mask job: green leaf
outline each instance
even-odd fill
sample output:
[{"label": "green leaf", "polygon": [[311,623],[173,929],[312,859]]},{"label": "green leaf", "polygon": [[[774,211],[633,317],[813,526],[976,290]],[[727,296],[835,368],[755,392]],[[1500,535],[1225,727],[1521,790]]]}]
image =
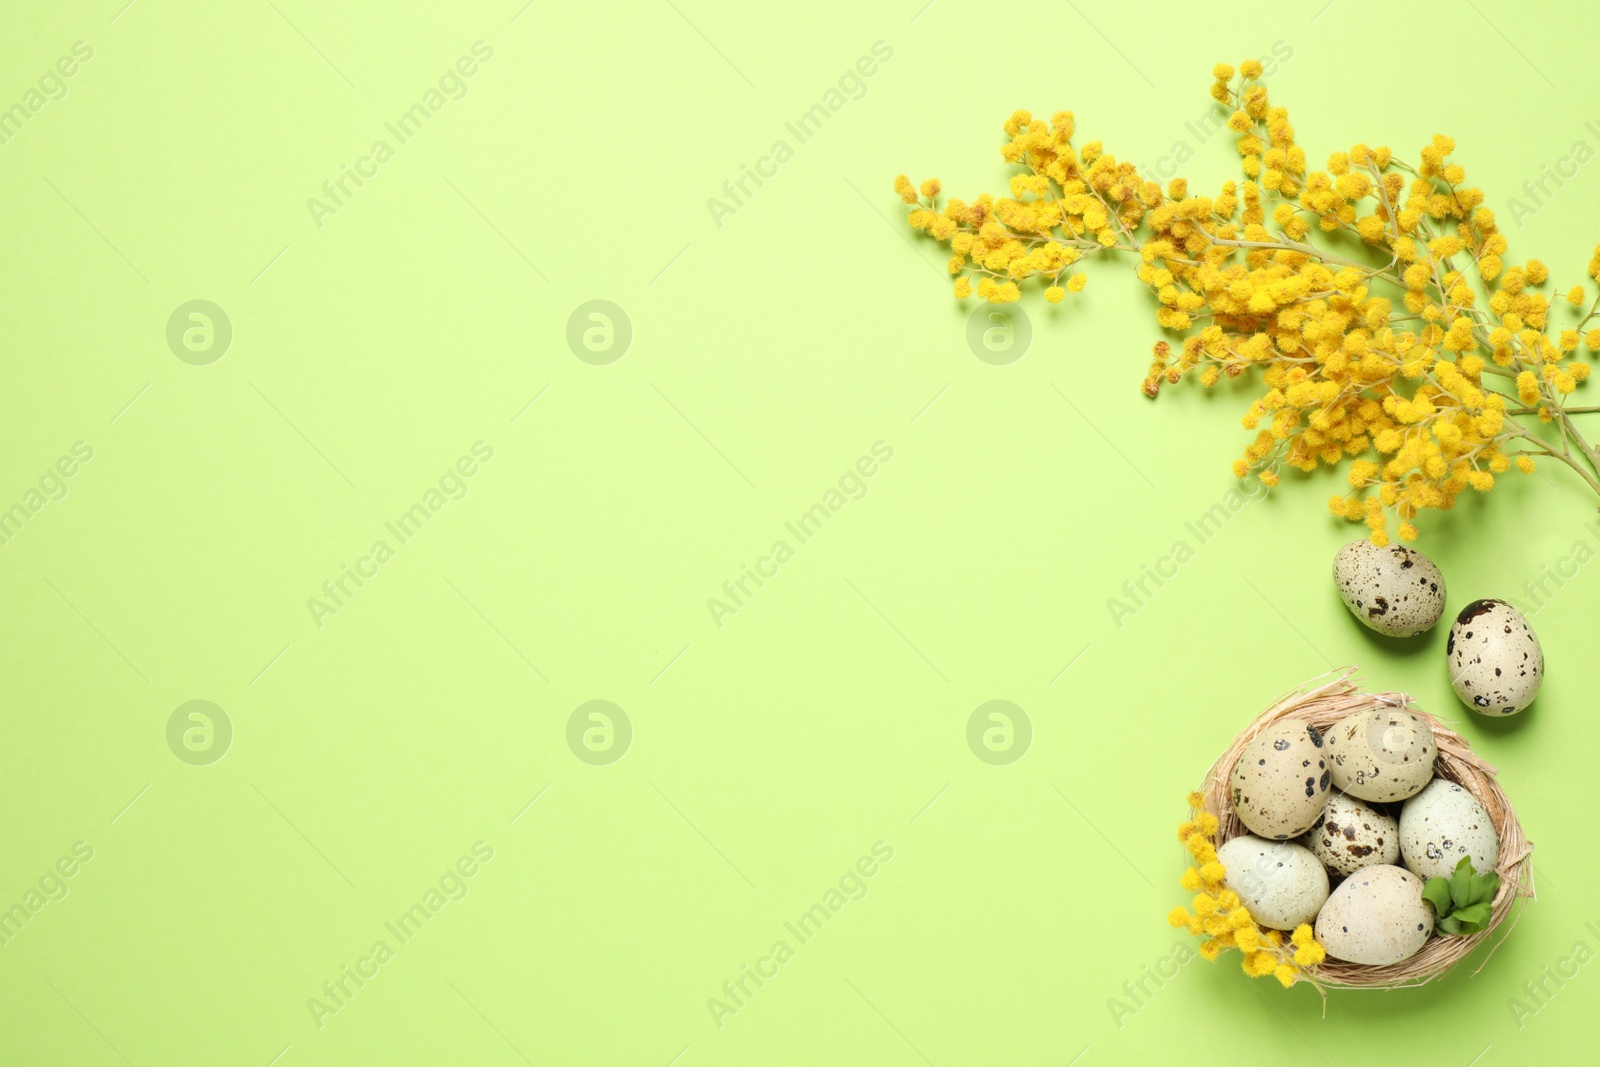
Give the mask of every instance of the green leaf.
[{"label": "green leaf", "polygon": [[1466,906],[1470,901],[1470,883],[1474,874],[1470,856],[1464,856],[1458,864],[1450,878],[1449,886],[1451,898],[1457,907]]},{"label": "green leaf", "polygon": [[1432,877],[1425,882],[1422,892],[1422,897],[1432,905],[1436,915],[1441,918],[1450,913],[1451,899],[1449,882],[1444,877]]},{"label": "green leaf", "polygon": [[1489,919],[1491,912],[1491,905],[1487,902],[1479,902],[1456,910],[1452,916],[1459,924],[1466,925],[1480,926]]},{"label": "green leaf", "polygon": [[1460,925],[1454,917],[1446,917],[1439,920],[1438,925],[1438,930],[1444,934],[1453,935],[1460,932]]},{"label": "green leaf", "polygon": [[1484,875],[1478,875],[1477,879],[1478,883],[1477,887],[1478,891],[1474,895],[1475,901],[1493,901],[1495,893],[1499,893],[1499,875],[1492,870]]},{"label": "green leaf", "polygon": [[1469,880],[1469,901],[1476,902],[1483,899],[1483,890],[1486,879],[1484,875],[1474,873]]}]

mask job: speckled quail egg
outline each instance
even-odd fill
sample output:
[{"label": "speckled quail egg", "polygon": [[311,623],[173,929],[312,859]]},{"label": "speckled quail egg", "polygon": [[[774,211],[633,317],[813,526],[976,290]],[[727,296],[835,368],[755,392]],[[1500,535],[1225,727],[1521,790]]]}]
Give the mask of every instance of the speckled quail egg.
[{"label": "speckled quail egg", "polygon": [[1399,839],[1405,867],[1423,878],[1450,876],[1463,856],[1471,856],[1473,869],[1481,875],[1493,870],[1498,860],[1498,836],[1492,820],[1478,799],[1460,785],[1443,779],[1437,779],[1403,806],[1399,823]]},{"label": "speckled quail egg", "polygon": [[1345,545],[1335,556],[1333,571],[1339,594],[1349,609],[1366,627],[1390,636],[1410,637],[1432,628],[1442,615],[1446,599],[1446,586],[1438,567],[1426,556],[1414,549],[1396,544],[1380,547],[1365,538]]},{"label": "speckled quail egg", "polygon": [[1338,722],[1326,735],[1325,748],[1334,787],[1361,800],[1378,803],[1398,801],[1418,793],[1432,779],[1437,750],[1431,727],[1420,717],[1404,709],[1379,707],[1351,714]]},{"label": "speckled quail egg", "polygon": [[1347,878],[1333,891],[1316,919],[1314,934],[1329,956],[1351,963],[1376,966],[1395,964],[1415,954],[1426,943],[1434,928],[1434,912],[1421,896],[1423,880],[1403,868],[1391,865],[1377,865],[1364,868]]},{"label": "speckled quail egg", "polygon": [[1235,765],[1231,782],[1231,806],[1245,826],[1259,837],[1280,841],[1301,835],[1314,823],[1326,803],[1330,781],[1322,748],[1322,737],[1316,728],[1299,719],[1283,719],[1267,727],[1249,743]]},{"label": "speckled quail egg", "polygon": [[1316,858],[1336,875],[1347,876],[1365,867],[1382,864],[1393,865],[1401,855],[1399,829],[1396,820],[1353,797],[1336,792],[1331,796],[1322,814],[1303,840],[1305,845]]},{"label": "speckled quail egg", "polygon": [[1261,925],[1281,930],[1292,930],[1300,924],[1312,922],[1328,897],[1329,887],[1326,869],[1308,849],[1296,843],[1267,841],[1245,833],[1229,840],[1217,849],[1218,858],[1227,870],[1225,885],[1238,894],[1253,918]]},{"label": "speckled quail egg", "polygon": [[1524,615],[1502,600],[1478,599],[1460,612],[1450,630],[1447,645],[1447,659],[1451,683],[1460,699],[1476,712],[1493,716],[1510,716],[1524,709],[1534,700],[1543,678],[1544,664],[1541,646]]}]

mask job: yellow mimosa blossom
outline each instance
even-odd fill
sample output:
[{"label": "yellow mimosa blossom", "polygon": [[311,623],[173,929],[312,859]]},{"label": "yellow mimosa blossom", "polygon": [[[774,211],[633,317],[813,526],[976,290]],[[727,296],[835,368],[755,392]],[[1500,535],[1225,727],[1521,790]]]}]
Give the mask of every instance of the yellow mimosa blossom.
[{"label": "yellow mimosa blossom", "polygon": [[[1225,118],[1245,175],[1212,195],[1196,194],[1182,178],[1160,183],[1095,140],[1076,146],[1074,115],[1062,110],[1046,120],[1018,110],[1004,122],[1003,159],[1019,167],[1004,196],[940,200],[937,180],[894,179],[913,228],[949,245],[955,296],[1014,303],[1037,278],[1052,305],[1085,288],[1086,273],[1068,268],[1103,254],[1130,254],[1168,339],[1157,344],[1142,386],[1148,397],[1191,376],[1207,388],[1251,373],[1261,385],[1242,422],[1255,435],[1232,468],[1275,487],[1285,468],[1306,471],[1346,464],[1350,491],[1328,501],[1333,515],[1365,524],[1374,543],[1418,538],[1420,512],[1452,508],[1463,490],[1490,491],[1499,472],[1531,469],[1537,455],[1565,464],[1600,495],[1600,451],[1579,432],[1574,417],[1600,409],[1566,407],[1591,370],[1572,355],[1600,349],[1600,303],[1584,284],[1545,294],[1550,269],[1538,259],[1515,262],[1482,189],[1468,185],[1451,137],[1436,134],[1410,163],[1386,147],[1357,143],[1313,170],[1284,108],[1272,104],[1258,61],[1215,65],[1210,95]],[[1587,278],[1600,280],[1599,246],[1587,266]],[[1312,240],[1317,234],[1336,235],[1325,248]]]}]

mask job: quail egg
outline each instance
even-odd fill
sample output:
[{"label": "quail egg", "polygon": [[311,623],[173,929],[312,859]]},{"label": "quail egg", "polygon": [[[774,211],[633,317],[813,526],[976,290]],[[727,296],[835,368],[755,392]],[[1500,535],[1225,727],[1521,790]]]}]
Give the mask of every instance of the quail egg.
[{"label": "quail egg", "polygon": [[1225,885],[1238,894],[1253,918],[1261,925],[1280,930],[1293,930],[1297,925],[1312,922],[1328,896],[1329,886],[1326,869],[1309,850],[1296,843],[1266,841],[1252,835],[1245,834],[1231,839],[1218,848],[1218,858],[1227,870]]},{"label": "quail egg", "polygon": [[1441,618],[1446,600],[1445,582],[1437,566],[1419,551],[1397,543],[1380,547],[1365,538],[1345,545],[1334,558],[1333,572],[1341,598],[1355,617],[1372,630],[1394,637],[1410,637],[1430,629]]},{"label": "quail egg", "polygon": [[1544,664],[1541,646],[1525,617],[1518,610],[1500,599],[1477,599],[1460,612],[1450,630],[1446,649],[1451,683],[1461,701],[1480,714],[1507,717],[1525,709],[1534,699],[1542,681]]},{"label": "quail egg", "polygon": [[1404,804],[1399,823],[1399,839],[1405,867],[1423,878],[1450,876],[1463,856],[1471,856],[1474,870],[1481,875],[1493,870],[1498,860],[1498,836],[1492,820],[1478,799],[1460,785],[1443,779],[1436,779],[1420,793]]},{"label": "quail egg", "polygon": [[1310,852],[1335,875],[1348,876],[1365,867],[1381,864],[1393,865],[1401,856],[1400,833],[1396,820],[1353,797],[1335,792],[1330,798],[1322,814],[1303,840]]},{"label": "quail egg", "polygon": [[1232,808],[1246,827],[1262,838],[1281,841],[1301,835],[1315,822],[1326,803],[1330,781],[1319,731],[1302,719],[1280,720],[1267,727],[1252,740],[1236,762],[1231,781]]},{"label": "quail egg", "polygon": [[1404,709],[1379,707],[1351,714],[1335,724],[1326,737],[1326,752],[1335,788],[1364,801],[1382,803],[1398,801],[1418,793],[1432,779],[1437,750],[1431,727],[1420,717]]},{"label": "quail egg", "polygon": [[1355,964],[1383,966],[1401,962],[1423,948],[1434,928],[1434,910],[1421,896],[1423,880],[1406,869],[1388,864],[1366,867],[1345,879],[1331,894],[1316,919],[1314,934],[1329,956]]}]

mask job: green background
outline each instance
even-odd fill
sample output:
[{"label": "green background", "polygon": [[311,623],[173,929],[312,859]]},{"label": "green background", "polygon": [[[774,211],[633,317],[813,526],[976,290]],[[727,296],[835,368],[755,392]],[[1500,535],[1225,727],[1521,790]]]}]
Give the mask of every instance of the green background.
[{"label": "green background", "polygon": [[[1032,347],[1006,366],[976,359],[932,243],[908,241],[891,178],[939,176],[955,196],[1003,188],[1000,123],[1015,108],[1076,110],[1080,135],[1145,164],[1188,142],[1196,189],[1237,174],[1230,143],[1195,138],[1213,62],[1291,51],[1270,82],[1315,163],[1358,140],[1413,153],[1442,129],[1506,226],[1514,257],[1543,256],[1559,289],[1578,280],[1600,228],[1599,174],[1580,169],[1517,226],[1506,198],[1599,133],[1578,110],[1597,16],[1570,5],[1482,0],[1442,13],[1367,2],[1001,9],[942,0],[770,7],[705,0],[357,5],[103,0],[11,13],[0,41],[0,106],[19,101],[81,39],[94,54],[0,149],[6,252],[0,270],[0,508],[20,503],[76,441],[94,453],[0,550],[0,678],[4,679],[0,909],[20,903],[80,840],[94,853],[0,950],[1,1060],[22,1064],[1057,1064],[1144,1063],[1165,1052],[1276,1053],[1312,1062],[1532,1063],[1562,1056],[1600,1006],[1600,972],[1563,963],[1591,934],[1593,706],[1594,500],[1563,471],[1516,479],[1425,524],[1423,545],[1447,573],[1452,612],[1476,596],[1510,596],[1587,544],[1567,583],[1534,614],[1550,673],[1534,709],[1504,725],[1469,716],[1447,688],[1442,630],[1407,645],[1373,637],[1339,605],[1328,564],[1355,531],[1324,511],[1337,478],[1291,479],[1201,543],[1185,528],[1229,493],[1246,391],[1172,389],[1153,405],[1138,390],[1156,331],[1148,298],[1125,264],[1096,264],[1087,290],[1054,309],[1031,295]],[[1279,693],[1342,663],[1453,721],[1501,773],[1537,848],[1540,899],[1481,973],[1385,996],[1288,991],[1197,960],[1132,1001],[1123,987],[1173,957],[1182,797],[1239,728]],[[168,317],[196,298],[223,308],[234,335],[221,360],[194,366],[168,348]],[[168,747],[168,718],[188,700],[214,701],[233,727],[224,758],[193,766]],[[1023,758],[993,766],[967,746],[968,718],[987,700],[1014,701],[1032,724]],[[591,699],[619,705],[633,732],[623,759],[595,766],[568,745],[568,718]],[[633,332],[622,358],[596,366],[567,345],[569,317],[591,299],[620,306]],[[493,54],[406,144],[384,130],[480,40]],[[385,930],[480,841],[494,853],[408,944]],[[481,440],[494,454],[404,546],[385,531]],[[893,854],[807,943],[785,930],[879,842]],[[893,454],[806,544],[785,531],[881,441]],[[805,144],[786,130],[881,41],[893,52]],[[395,554],[320,627],[306,603],[382,538]],[[394,154],[319,227],[306,203],[383,138]],[[395,954],[320,1026],[307,1002],[382,939]],[[1120,626],[1106,604],[1182,539],[1194,555]],[[719,626],[706,603],[784,539],[794,553]],[[795,953],[733,1013],[715,1020],[707,1002],[785,939]],[[1571,974],[1534,1015],[1509,1004],[1549,966]],[[759,163],[771,176],[718,219],[706,202]]]}]

